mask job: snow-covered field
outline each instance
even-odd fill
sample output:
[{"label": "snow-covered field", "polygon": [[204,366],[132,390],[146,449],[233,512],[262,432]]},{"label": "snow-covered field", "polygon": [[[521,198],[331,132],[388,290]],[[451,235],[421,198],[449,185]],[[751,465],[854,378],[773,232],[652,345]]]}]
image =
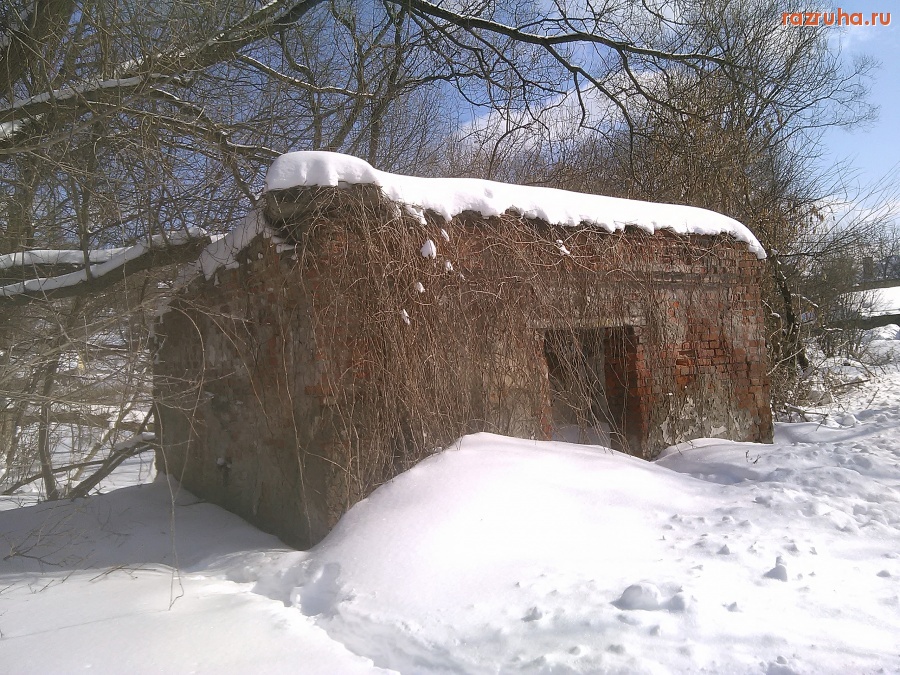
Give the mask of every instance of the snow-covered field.
[{"label": "snow-covered field", "polygon": [[[517,440],[484,434],[472,436],[397,478],[350,511],[324,543],[307,552],[293,552],[265,533],[165,482],[125,487],[87,500],[0,510],[0,673],[371,673],[853,673],[900,672],[900,372],[874,377],[841,408],[816,423],[780,424],[774,446],[703,440],[671,449],[653,465],[596,447]],[[874,347],[889,351],[900,343],[884,341]]]}]

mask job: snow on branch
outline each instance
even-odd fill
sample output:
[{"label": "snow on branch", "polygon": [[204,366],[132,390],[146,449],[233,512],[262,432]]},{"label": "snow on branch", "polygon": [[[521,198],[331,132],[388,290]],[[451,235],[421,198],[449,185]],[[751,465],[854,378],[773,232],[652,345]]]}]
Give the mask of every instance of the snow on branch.
[{"label": "snow on branch", "polygon": [[[121,249],[98,250],[89,253],[90,263],[99,262],[79,270],[59,275],[29,279],[0,287],[0,304],[26,304],[37,300],[63,298],[98,291],[126,278],[130,274],[155,267],[194,260],[202,248],[209,244],[210,239],[204,229],[190,228],[186,231],[153,236],[148,244],[144,243]],[[34,265],[72,264],[76,256],[83,264],[84,254],[80,251],[55,251],[38,250],[10,254],[0,257],[0,270]]]},{"label": "snow on branch", "polygon": [[270,35],[275,28],[294,24],[308,12],[323,2],[323,0],[274,0],[252,11],[230,26],[191,48],[180,48],[156,53],[127,61],[114,69],[117,77],[106,79],[94,79],[68,85],[14,101],[7,107],[0,109],[0,154],[10,154],[22,149],[22,138],[27,132],[27,121],[37,119],[51,111],[62,107],[87,110],[100,103],[117,103],[127,96],[148,94],[154,85],[183,82],[183,77],[222,62],[231,60],[244,47]]},{"label": "snow on branch", "polygon": [[[85,253],[79,250],[29,250],[4,255],[0,255],[0,270],[32,266],[55,266],[70,265],[74,266],[83,265],[85,261]],[[113,248],[88,251],[89,263],[94,264],[107,262],[115,256],[126,251],[126,248]]]},{"label": "snow on branch", "polygon": [[172,80],[171,76],[166,76],[155,73],[149,73],[142,76],[91,81],[41,93],[28,98],[14,101],[12,105],[0,110],[0,142],[14,142],[17,136],[24,128],[25,121],[41,117],[54,109],[65,107],[76,108],[111,100],[119,100],[122,96],[140,89],[151,82]]}]

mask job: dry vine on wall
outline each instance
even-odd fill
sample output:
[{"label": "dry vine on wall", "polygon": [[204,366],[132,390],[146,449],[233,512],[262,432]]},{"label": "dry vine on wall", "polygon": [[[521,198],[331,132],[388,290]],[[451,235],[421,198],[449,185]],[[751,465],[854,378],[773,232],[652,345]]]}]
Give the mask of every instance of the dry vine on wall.
[{"label": "dry vine on wall", "polygon": [[732,290],[708,287],[710,275],[733,284],[725,257],[737,255],[735,243],[724,238],[651,235],[635,230],[611,234],[594,229],[558,227],[505,214],[491,219],[465,213],[448,223],[431,213],[422,221],[386,199],[371,185],[347,189],[321,188],[270,195],[268,214],[281,242],[259,241],[245,251],[242,269],[222,272],[193,296],[195,321],[206,321],[205,352],[193,360],[217,364],[218,371],[206,375],[246,389],[242,394],[260,414],[264,433],[276,441],[265,451],[299,476],[301,492],[318,494],[328,515],[308,517],[331,520],[383,482],[467,433],[486,431],[538,439],[559,435],[569,440],[599,442],[644,456],[696,429],[710,398],[733,397],[733,388],[722,386],[719,370],[696,353],[701,345],[720,352],[719,361],[733,361],[724,337],[734,331],[735,314],[721,311]]}]

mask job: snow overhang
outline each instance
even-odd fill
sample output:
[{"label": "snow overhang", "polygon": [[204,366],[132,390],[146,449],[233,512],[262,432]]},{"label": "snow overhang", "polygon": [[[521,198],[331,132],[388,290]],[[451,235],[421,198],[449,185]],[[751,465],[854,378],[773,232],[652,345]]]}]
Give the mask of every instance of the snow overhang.
[{"label": "snow overhang", "polygon": [[354,185],[376,185],[388,199],[404,206],[408,212],[423,221],[425,212],[430,211],[448,220],[465,212],[475,212],[486,218],[511,213],[527,219],[536,219],[560,226],[591,226],[613,233],[631,226],[650,233],[663,229],[686,235],[727,235],[747,244],[749,250],[760,259],[766,258],[764,248],[747,227],[730,217],[705,209],[687,206],[655,203],[574,192],[544,187],[523,186],[470,178],[424,178],[393,174],[377,170],[363,160],[343,154],[320,151],[290,152],[276,159],[269,169],[266,178],[266,192],[277,191],[300,187],[344,187]]}]

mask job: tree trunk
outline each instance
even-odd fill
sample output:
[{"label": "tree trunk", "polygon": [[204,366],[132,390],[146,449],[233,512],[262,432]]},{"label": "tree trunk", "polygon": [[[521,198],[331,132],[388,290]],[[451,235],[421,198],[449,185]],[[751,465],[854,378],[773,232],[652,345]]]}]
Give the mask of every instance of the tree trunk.
[{"label": "tree trunk", "polygon": [[51,396],[59,363],[59,352],[52,356],[44,374],[42,392],[42,401],[40,412],[38,443],[38,451],[42,477],[44,483],[46,500],[59,500],[60,494],[53,472],[50,436],[50,429],[52,410]]},{"label": "tree trunk", "polygon": [[787,278],[782,269],[777,254],[767,252],[773,268],[775,284],[782,302],[782,314],[784,325],[782,332],[781,358],[786,362],[792,362],[801,370],[806,370],[810,365],[808,357],[801,339],[801,324],[794,309],[794,296]]}]

